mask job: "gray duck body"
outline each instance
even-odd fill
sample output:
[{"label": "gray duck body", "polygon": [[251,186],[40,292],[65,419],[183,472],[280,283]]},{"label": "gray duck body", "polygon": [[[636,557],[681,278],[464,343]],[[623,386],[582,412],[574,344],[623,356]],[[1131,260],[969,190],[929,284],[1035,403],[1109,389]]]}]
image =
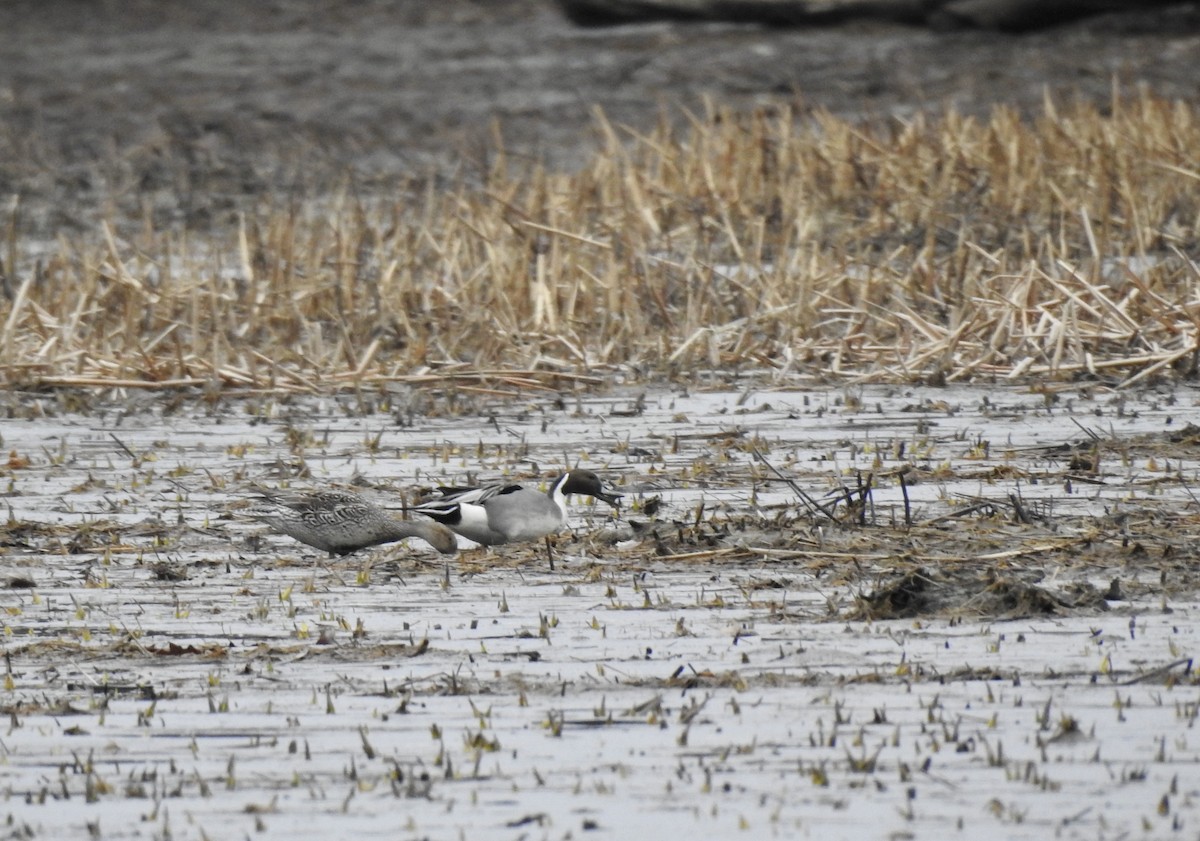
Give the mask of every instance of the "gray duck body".
[{"label": "gray duck body", "polygon": [[462,536],[486,546],[533,540],[551,535],[561,530],[567,524],[566,496],[573,493],[592,496],[617,507],[622,494],[606,486],[592,470],[575,469],[557,478],[547,492],[526,485],[498,483],[472,488],[441,487],[441,496],[412,508],[416,512],[428,516]]}]

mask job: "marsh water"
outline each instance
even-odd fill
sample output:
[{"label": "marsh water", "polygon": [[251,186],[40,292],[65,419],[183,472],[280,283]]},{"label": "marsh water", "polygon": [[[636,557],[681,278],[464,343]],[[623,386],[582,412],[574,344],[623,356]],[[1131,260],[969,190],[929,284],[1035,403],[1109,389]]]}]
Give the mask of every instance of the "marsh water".
[{"label": "marsh water", "polygon": [[[111,402],[74,415],[57,400],[25,401],[2,423],[9,510],[0,554],[8,725],[0,739],[0,794],[13,838],[134,837],[626,838],[699,831],[704,837],[1005,838],[1188,837],[1197,827],[1194,724],[1200,701],[1191,659],[1196,647],[1195,490],[1200,449],[1194,391],[894,387],[718,382],[707,387],[524,392],[388,393],[359,398],[243,399],[166,410],[162,401]],[[575,501],[570,530],[555,541],[553,571],[542,545],[463,550],[448,562],[418,541],[334,560],[268,530],[244,512],[254,483],[296,488],[351,484],[401,515],[424,488],[504,477],[543,479],[576,464],[595,469],[627,493],[621,511]]]}]

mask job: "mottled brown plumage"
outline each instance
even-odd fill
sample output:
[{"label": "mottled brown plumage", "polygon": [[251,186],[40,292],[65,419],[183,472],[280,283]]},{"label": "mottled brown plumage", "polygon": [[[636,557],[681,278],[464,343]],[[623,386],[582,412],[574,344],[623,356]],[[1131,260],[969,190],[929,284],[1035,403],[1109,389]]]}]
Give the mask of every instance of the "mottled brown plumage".
[{"label": "mottled brown plumage", "polygon": [[424,521],[398,520],[381,508],[352,492],[337,490],[298,492],[256,488],[258,495],[279,507],[277,512],[254,514],[257,518],[299,541],[334,555],[345,555],[369,547],[413,537],[421,538],[443,554],[454,554],[457,550],[457,541],[452,531],[440,524]]}]

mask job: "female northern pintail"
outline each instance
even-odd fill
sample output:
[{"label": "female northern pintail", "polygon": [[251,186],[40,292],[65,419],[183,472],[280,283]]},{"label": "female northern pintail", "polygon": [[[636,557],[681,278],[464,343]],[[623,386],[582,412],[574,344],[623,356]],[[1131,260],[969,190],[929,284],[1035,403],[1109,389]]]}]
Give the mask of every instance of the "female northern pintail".
[{"label": "female northern pintail", "polygon": [[364,548],[412,537],[421,538],[443,554],[454,554],[457,550],[457,540],[452,531],[442,525],[425,521],[404,521],[395,519],[384,510],[352,492],[336,490],[296,492],[256,488],[257,494],[281,508],[278,512],[255,514],[257,518],[299,541],[334,555],[345,555]]},{"label": "female northern pintail", "polygon": [[599,477],[591,470],[575,469],[561,475],[546,492],[519,484],[493,484],[475,488],[440,487],[442,496],[416,506],[412,510],[430,517],[468,539],[487,546],[530,540],[548,536],[561,530],[567,523],[565,497],[569,494],[590,495],[618,508],[621,494],[604,486]]}]

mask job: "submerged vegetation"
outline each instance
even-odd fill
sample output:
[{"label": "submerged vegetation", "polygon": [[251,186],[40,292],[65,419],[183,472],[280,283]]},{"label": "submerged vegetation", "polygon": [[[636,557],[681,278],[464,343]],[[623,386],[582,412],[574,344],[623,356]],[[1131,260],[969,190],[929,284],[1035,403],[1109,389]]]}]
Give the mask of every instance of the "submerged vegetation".
[{"label": "submerged vegetation", "polygon": [[211,234],[158,229],[151,220],[109,219],[95,233],[46,243],[25,240],[14,211],[5,236],[0,375],[11,389],[97,386],[305,392],[454,377],[505,378],[518,384],[599,377],[655,378],[701,368],[827,377],[837,381],[1100,380],[1115,385],[1195,374],[1200,297],[1197,267],[1188,256],[1200,233],[1199,110],[1189,103],[1115,97],[1108,107],[1047,105],[1034,120],[1000,108],[984,121],[950,113],[862,124],[777,107],[742,116],[718,109],[643,133],[597,118],[598,152],[573,173],[511,164],[499,148],[484,178],[444,189],[415,181],[393,196],[352,191],[303,202],[270,195]]}]

